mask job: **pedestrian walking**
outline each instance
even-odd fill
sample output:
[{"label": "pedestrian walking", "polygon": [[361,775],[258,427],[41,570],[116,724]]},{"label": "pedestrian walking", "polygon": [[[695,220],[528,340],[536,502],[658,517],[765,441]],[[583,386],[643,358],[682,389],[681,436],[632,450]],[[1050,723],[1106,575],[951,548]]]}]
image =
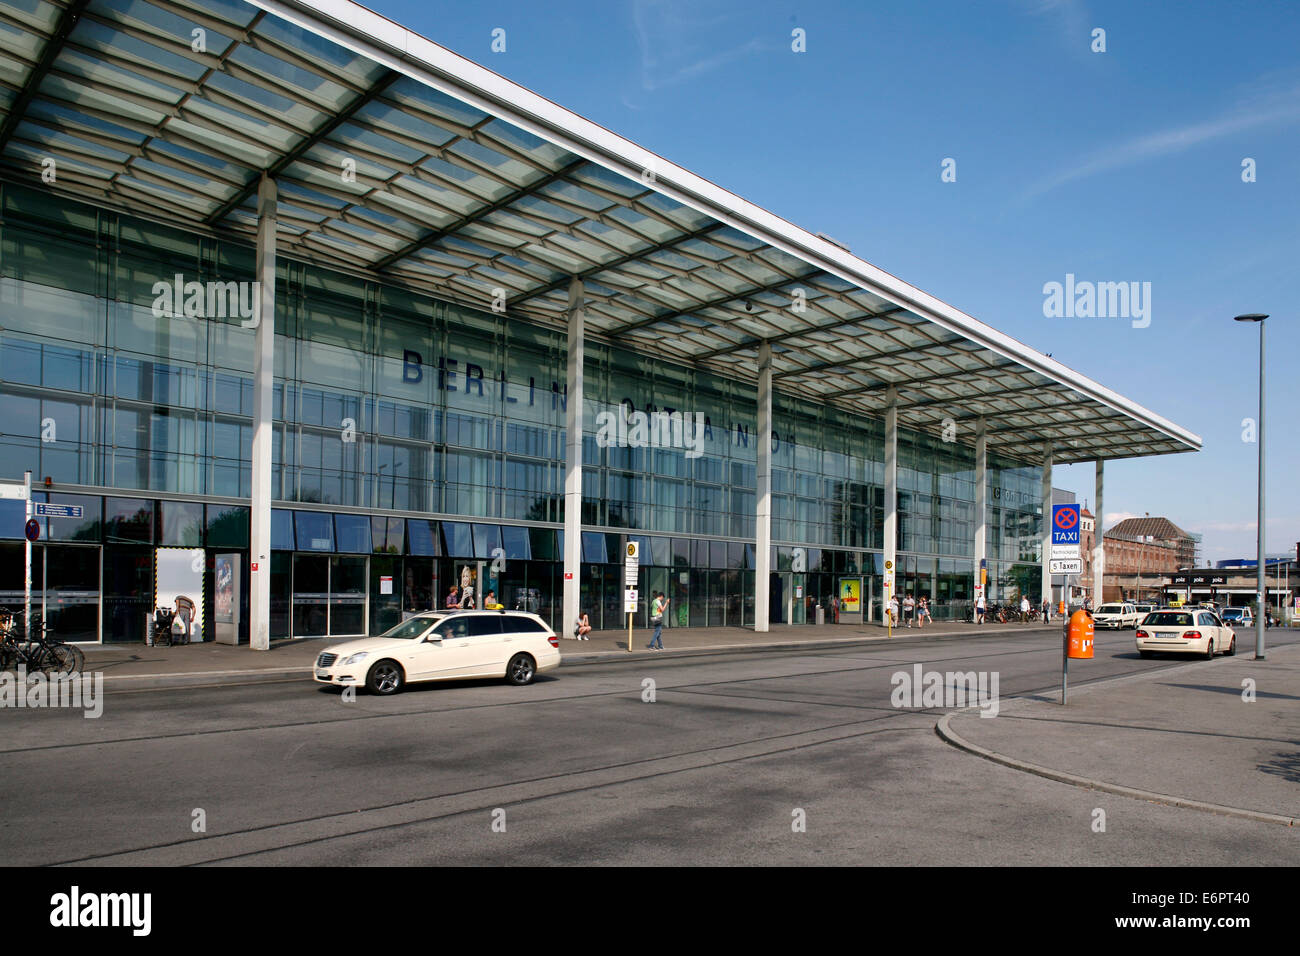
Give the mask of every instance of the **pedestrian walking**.
[{"label": "pedestrian walking", "polygon": [[932,623],[932,619],[927,595],[923,595],[919,598],[918,605],[918,627],[923,628],[928,620]]},{"label": "pedestrian walking", "polygon": [[982,590],[977,597],[975,607],[977,623],[981,625],[985,624],[986,610],[986,603],[984,594]]},{"label": "pedestrian walking", "polygon": [[911,591],[906,593],[903,603],[903,618],[907,628],[912,628],[916,604]]},{"label": "pedestrian walking", "polygon": [[891,596],[889,601],[888,610],[890,625],[894,627],[898,627],[899,607],[899,603],[896,596]]},{"label": "pedestrian walking", "polygon": [[840,601],[837,595],[832,595],[831,600],[832,619],[835,624],[839,624]]},{"label": "pedestrian walking", "polygon": [[647,648],[663,650],[662,633],[664,619],[669,601],[662,591],[654,592],[654,598],[651,609],[650,622],[654,627],[653,637]]},{"label": "pedestrian walking", "polygon": [[1022,596],[1020,609],[1022,624],[1027,624],[1029,619],[1030,605],[1027,596]]}]

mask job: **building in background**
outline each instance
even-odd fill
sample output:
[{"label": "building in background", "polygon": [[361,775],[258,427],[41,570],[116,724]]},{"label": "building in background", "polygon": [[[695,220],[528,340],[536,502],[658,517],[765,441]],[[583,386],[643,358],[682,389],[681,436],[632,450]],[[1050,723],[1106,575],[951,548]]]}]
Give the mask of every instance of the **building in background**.
[{"label": "building in background", "polygon": [[1105,561],[1103,592],[1105,600],[1160,600],[1165,586],[1180,569],[1195,568],[1198,539],[1166,518],[1146,516],[1142,518],[1124,519],[1103,534]]}]

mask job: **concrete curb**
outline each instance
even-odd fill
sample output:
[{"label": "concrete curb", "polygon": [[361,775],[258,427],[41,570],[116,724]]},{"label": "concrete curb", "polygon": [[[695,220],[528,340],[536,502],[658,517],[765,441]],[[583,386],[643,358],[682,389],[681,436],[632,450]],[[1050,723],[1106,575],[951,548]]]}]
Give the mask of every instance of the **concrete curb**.
[{"label": "concrete curb", "polygon": [[[901,647],[924,643],[1035,633],[1040,630],[1054,630],[1054,624],[1045,628],[1029,629],[1009,628],[968,632],[947,632],[930,635],[908,633],[904,636],[860,636],[841,638],[829,638],[812,641],[784,641],[741,644],[707,645],[676,649],[671,648],[652,656],[657,658],[703,656],[726,652],[744,653],[753,650],[801,650],[838,649],[847,645],[882,644]],[[632,651],[605,651],[571,655],[565,654],[561,665],[607,663],[613,661],[649,658],[653,655],[646,648],[637,648]]]},{"label": "concrete curb", "polygon": [[[1034,633],[1055,627],[1025,628],[1010,626],[998,629],[924,634],[911,633],[893,637],[866,635],[810,641],[781,641],[741,644],[707,645],[653,652],[640,647],[631,652],[622,650],[589,652],[582,654],[563,654],[561,667],[670,658],[678,659],[730,653],[741,654],[759,650],[780,651],[839,649],[849,645],[893,645],[901,647],[927,643]],[[155,674],[104,674],[105,684],[116,690],[161,690],[192,686],[215,686],[282,681],[298,678],[310,678],[314,666],[309,664],[293,667],[241,670],[221,670]],[[94,660],[88,659],[84,671],[95,672]],[[561,652],[571,639],[562,639]]]},{"label": "concrete curb", "polygon": [[[1073,774],[1025,761],[992,751],[966,740],[953,730],[950,723],[953,718],[962,716],[972,709],[946,713],[935,725],[935,732],[942,740],[960,750],[1010,768],[1085,789],[1100,791],[1144,801],[1255,821],[1290,826],[1300,825],[1300,819],[1282,815],[1209,803],[1138,788],[1134,788]],[[1168,677],[1169,673],[1184,668],[1170,668],[1149,674],[1129,675],[1089,682],[1078,689],[1094,689],[1114,683],[1125,683],[1140,678]],[[1023,700],[1026,704],[1041,701]],[[1233,659],[1221,658],[1224,662]]]}]

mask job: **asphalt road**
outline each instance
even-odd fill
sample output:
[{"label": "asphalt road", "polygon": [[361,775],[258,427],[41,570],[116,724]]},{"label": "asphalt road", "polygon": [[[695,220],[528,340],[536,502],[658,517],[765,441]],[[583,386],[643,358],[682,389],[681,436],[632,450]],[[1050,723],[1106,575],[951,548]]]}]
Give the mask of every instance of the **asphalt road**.
[{"label": "asphalt road", "polygon": [[[1051,694],[1059,686],[1060,644],[1039,634],[956,642],[872,644],[860,648],[668,657],[564,667],[527,688],[480,682],[419,686],[392,698],[359,697],[353,702],[307,681],[108,694],[102,718],[88,721],[75,711],[0,710],[0,856],[6,863],[356,865],[387,864],[959,864],[1294,865],[1297,844],[1277,827],[1092,792],[1017,772],[956,751],[934,735],[937,711],[893,708],[891,675],[919,661],[925,669],[998,672],[1001,696]],[[1126,673],[1178,666],[1180,660],[1140,660],[1128,631],[1099,635],[1097,658],[1071,667],[1071,686]],[[1106,808],[1107,833],[1092,832],[1092,810]],[[655,702],[642,701],[647,678],[655,682]],[[799,810],[807,830],[794,832]],[[193,832],[200,811],[206,832]],[[1275,629],[1270,642],[1291,641]]]}]

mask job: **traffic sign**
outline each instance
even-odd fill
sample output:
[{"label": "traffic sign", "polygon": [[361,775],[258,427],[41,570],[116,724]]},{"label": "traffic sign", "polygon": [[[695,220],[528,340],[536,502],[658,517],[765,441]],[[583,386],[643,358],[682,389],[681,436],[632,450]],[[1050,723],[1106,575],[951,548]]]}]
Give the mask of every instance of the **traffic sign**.
[{"label": "traffic sign", "polygon": [[625,613],[633,613],[637,610],[638,596],[638,591],[634,588],[625,588],[625,592],[624,603]]},{"label": "traffic sign", "polygon": [[1076,503],[1052,505],[1052,535],[1051,544],[1056,545],[1080,545],[1080,505]]},{"label": "traffic sign", "polygon": [[1079,545],[1053,545],[1051,548],[1049,558],[1055,560],[1075,560],[1081,558],[1081,550]]},{"label": "traffic sign", "polygon": [[34,542],[38,540],[40,535],[40,523],[34,518],[29,518],[25,525],[25,537],[30,542]]},{"label": "traffic sign", "polygon": [[639,560],[639,542],[630,540],[626,543],[625,554],[625,586],[635,586],[638,582]]},{"label": "traffic sign", "polygon": [[26,486],[21,483],[10,483],[0,482],[0,500],[26,500],[28,495]]},{"label": "traffic sign", "polygon": [[34,512],[37,516],[74,518],[82,518],[84,515],[83,506],[48,503],[37,503],[33,505]]},{"label": "traffic sign", "polygon": [[1049,561],[1049,572],[1052,574],[1078,574],[1082,572],[1082,563],[1081,559],[1055,559]]}]

